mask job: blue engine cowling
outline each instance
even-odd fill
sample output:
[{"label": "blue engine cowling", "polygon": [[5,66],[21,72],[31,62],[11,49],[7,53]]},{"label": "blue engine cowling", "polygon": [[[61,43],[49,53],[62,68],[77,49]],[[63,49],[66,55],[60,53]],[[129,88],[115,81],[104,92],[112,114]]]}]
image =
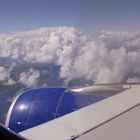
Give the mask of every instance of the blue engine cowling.
[{"label": "blue engine cowling", "polygon": [[77,110],[95,102],[96,102],[104,98],[105,97],[98,97],[100,96],[82,94],[74,92],[71,91],[65,88],[37,88],[39,89],[34,89],[27,91],[24,92],[17,96],[17,97],[13,102],[9,110],[6,120],[6,126],[12,130],[16,132],[20,132],[38,125],[49,121],[67,114]]}]

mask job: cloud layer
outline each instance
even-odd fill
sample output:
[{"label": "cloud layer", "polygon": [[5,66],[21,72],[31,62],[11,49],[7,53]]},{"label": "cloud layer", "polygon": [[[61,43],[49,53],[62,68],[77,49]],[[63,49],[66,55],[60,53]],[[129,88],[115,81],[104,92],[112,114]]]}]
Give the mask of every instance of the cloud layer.
[{"label": "cloud layer", "polygon": [[[52,64],[59,65],[60,67],[59,77],[65,79],[65,83],[70,83],[68,82],[74,79],[81,78],[92,81],[94,83],[107,83],[130,82],[139,82],[140,80],[140,32],[131,33],[127,32],[121,32],[105,31],[101,32],[99,36],[93,36],[87,35],[71,27],[57,27],[53,28],[43,28],[36,30],[32,31],[22,32],[7,34],[0,34],[0,58],[9,58],[11,59],[29,63],[43,63],[47,65]],[[40,76],[40,72],[32,69],[27,72],[23,72],[21,73],[17,82],[30,86],[37,85],[37,80]],[[5,68],[1,66],[0,69],[0,81],[5,81],[9,76],[10,71]]]}]

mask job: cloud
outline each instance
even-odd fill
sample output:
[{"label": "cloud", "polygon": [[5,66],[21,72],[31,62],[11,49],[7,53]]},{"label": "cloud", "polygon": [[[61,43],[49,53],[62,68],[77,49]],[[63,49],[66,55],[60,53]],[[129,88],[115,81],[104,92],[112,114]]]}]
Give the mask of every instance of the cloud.
[{"label": "cloud", "polygon": [[[19,60],[30,63],[43,63],[47,65],[51,63],[60,66],[60,70],[59,74],[60,78],[64,78],[67,83],[72,80],[77,78],[81,78],[93,81],[93,83],[114,83],[130,81],[131,78],[134,81],[139,81],[134,77],[140,77],[140,32],[136,32],[132,33],[128,32],[121,32],[105,31],[101,32],[98,36],[93,36],[87,35],[79,31],[72,27],[56,27],[52,28],[43,28],[32,31],[22,32],[7,34],[0,34],[0,57],[6,57],[15,60]],[[34,86],[38,84],[37,80],[40,76],[40,72],[30,69],[29,72],[22,72],[18,81],[19,82],[27,86]],[[6,74],[2,74],[4,75],[0,79],[1,82],[7,78]],[[6,73],[6,71],[2,69],[0,70]]]},{"label": "cloud", "polygon": [[2,82],[7,80],[9,76],[9,70],[2,66],[0,66],[0,81]]},{"label": "cloud", "polygon": [[16,85],[18,83],[16,81],[12,79],[8,79],[8,81],[3,84],[6,85]]},{"label": "cloud", "polygon": [[140,83],[140,77],[132,77],[134,78],[129,78],[127,79],[127,83]]},{"label": "cloud", "polygon": [[12,69],[13,66],[9,68],[6,68],[2,66],[0,66],[0,82],[1,82],[5,85],[15,85],[16,83],[10,76]]},{"label": "cloud", "polygon": [[27,87],[33,87],[37,86],[38,80],[37,80],[40,76],[40,72],[36,70],[32,69],[28,69],[30,70],[26,72],[22,72],[20,75],[20,77],[18,81],[20,83],[23,85],[25,85]]}]

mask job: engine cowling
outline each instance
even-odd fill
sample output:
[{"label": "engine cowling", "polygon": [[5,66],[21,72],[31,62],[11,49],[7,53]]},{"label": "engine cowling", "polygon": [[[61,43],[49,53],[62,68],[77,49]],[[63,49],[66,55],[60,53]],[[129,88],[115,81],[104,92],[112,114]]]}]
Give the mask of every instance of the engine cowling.
[{"label": "engine cowling", "polygon": [[41,88],[29,90],[22,93],[17,96],[11,105],[7,115],[6,122],[6,127],[7,127],[16,132],[20,132],[33,127],[52,120],[72,112],[82,108],[98,101],[103,99],[104,97],[99,96],[82,94],[68,90],[67,88],[52,87],[50,88]]}]

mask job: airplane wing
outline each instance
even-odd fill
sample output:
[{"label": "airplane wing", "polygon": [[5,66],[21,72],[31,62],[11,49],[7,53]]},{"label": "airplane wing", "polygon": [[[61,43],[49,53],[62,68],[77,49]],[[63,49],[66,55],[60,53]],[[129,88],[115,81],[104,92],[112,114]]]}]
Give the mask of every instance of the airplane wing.
[{"label": "airplane wing", "polygon": [[[140,140],[140,135],[139,131],[140,127],[140,120],[139,122],[140,114],[140,85],[124,85],[119,89],[119,93],[117,94],[113,91],[116,89],[113,84],[107,88],[101,85],[103,91],[104,89],[104,93],[107,98],[102,98],[96,102],[84,105],[82,107],[78,108],[74,111],[71,111],[65,114],[60,114],[60,116],[56,118],[46,122],[38,124],[35,126],[28,128],[26,123],[26,128],[21,131],[17,132],[22,136],[28,139],[35,140],[41,139],[62,140],[71,140],[75,139],[80,140],[93,140],[91,139],[102,140],[106,139],[109,140],[123,140],[125,139],[130,140],[134,139],[135,140]],[[86,88],[82,89],[73,89],[73,91],[79,92],[81,96],[81,94],[88,93],[88,99],[91,98],[89,95],[90,94],[96,95],[100,93],[96,85],[96,89],[95,87]],[[24,122],[24,123],[29,122],[29,116],[32,112],[27,115],[27,121],[20,122],[19,125]],[[7,120],[7,127],[10,126],[10,117]],[[60,98],[62,102],[62,93]],[[80,98],[77,95],[76,98]],[[58,102],[58,103],[60,106],[60,102]],[[103,93],[99,96],[103,95]],[[57,111],[59,110],[57,107]],[[45,117],[45,111],[44,114]],[[11,117],[12,119],[12,114]],[[23,129],[23,124],[22,127]]]}]

